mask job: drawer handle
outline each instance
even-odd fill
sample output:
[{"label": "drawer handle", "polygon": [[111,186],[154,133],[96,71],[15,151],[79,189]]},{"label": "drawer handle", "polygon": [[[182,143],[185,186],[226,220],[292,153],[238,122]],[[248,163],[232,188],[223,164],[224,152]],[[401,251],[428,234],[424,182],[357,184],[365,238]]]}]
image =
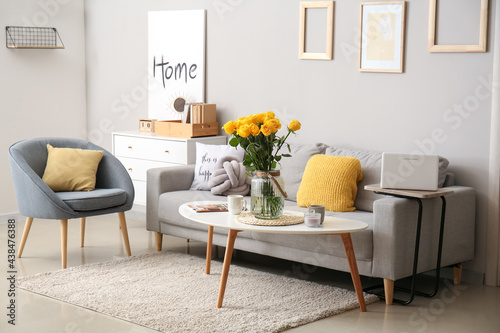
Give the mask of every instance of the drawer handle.
[{"label": "drawer handle", "polygon": [[128,149],[132,149],[132,146],[128,146]]},{"label": "drawer handle", "polygon": [[165,150],[165,153],[169,153],[169,150]]},{"label": "drawer handle", "polygon": [[132,171],[132,168],[128,168],[127,170]]}]

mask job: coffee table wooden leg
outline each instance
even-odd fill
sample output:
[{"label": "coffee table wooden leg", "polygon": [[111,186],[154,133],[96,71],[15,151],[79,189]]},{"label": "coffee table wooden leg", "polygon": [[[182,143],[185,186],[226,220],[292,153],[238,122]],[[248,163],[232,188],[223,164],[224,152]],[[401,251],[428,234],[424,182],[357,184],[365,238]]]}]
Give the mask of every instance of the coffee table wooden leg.
[{"label": "coffee table wooden leg", "polygon": [[355,255],[353,248],[352,241],[350,233],[346,233],[344,234],[339,234],[342,238],[351,273],[351,275],[357,296],[361,311],[366,313],[366,306],[359,274],[357,265]]},{"label": "coffee table wooden leg", "polygon": [[206,254],[206,269],[205,273],[208,274],[210,274],[211,263],[212,249],[213,231],[214,227],[213,226],[209,226],[208,231],[207,247]]},{"label": "coffee table wooden leg", "polygon": [[234,247],[235,240],[239,231],[240,230],[236,230],[230,229],[229,231],[225,255],[222,274],[221,278],[218,298],[217,303],[217,308],[221,308],[222,306],[224,295],[228,277],[229,269],[231,263],[232,255]]}]

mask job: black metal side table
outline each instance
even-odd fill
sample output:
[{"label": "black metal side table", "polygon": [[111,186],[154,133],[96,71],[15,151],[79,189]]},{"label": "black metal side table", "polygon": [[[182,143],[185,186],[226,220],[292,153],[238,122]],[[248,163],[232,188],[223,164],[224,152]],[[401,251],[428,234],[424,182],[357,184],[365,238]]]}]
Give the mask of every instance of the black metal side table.
[{"label": "black metal side table", "polygon": [[[412,280],[410,289],[397,287],[393,287],[396,290],[411,294],[408,300],[393,299],[394,302],[404,305],[410,304],[413,300],[415,295],[431,298],[438,293],[440,273],[442,248],[446,208],[446,201],[445,196],[455,193],[452,190],[441,188],[435,191],[408,190],[390,189],[381,188],[377,183],[373,185],[366,185],[365,190],[373,191],[378,194],[390,195],[396,197],[410,199],[416,201],[418,204],[418,214],[414,256]],[[436,198],[441,197],[442,203],[441,218],[438,251],[436,267],[435,286],[433,293],[424,293],[415,290],[415,280],[417,272],[420,238],[422,218],[422,199],[427,199]],[[382,299],[386,299],[384,295],[377,294],[373,291],[382,287],[382,286],[372,286],[363,290],[368,293],[375,294]],[[392,304],[392,302],[386,302],[386,304]]]}]

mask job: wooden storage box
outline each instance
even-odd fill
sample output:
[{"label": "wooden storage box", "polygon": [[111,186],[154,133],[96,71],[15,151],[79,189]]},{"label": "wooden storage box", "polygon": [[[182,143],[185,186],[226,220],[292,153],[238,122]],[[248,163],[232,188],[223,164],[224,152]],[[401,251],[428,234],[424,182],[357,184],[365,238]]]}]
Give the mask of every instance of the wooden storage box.
[{"label": "wooden storage box", "polygon": [[157,135],[169,137],[188,138],[206,136],[219,135],[219,127],[218,122],[212,122],[196,124],[190,124],[182,123],[181,120],[170,120],[166,121],[155,121],[155,131]]}]

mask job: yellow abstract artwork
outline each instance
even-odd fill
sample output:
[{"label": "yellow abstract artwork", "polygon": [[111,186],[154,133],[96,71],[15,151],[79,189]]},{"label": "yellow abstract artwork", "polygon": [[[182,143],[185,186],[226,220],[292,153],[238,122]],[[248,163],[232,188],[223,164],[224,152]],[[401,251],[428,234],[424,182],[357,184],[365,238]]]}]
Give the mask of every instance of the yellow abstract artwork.
[{"label": "yellow abstract artwork", "polygon": [[383,61],[393,61],[395,53],[395,21],[396,15],[392,13],[369,13],[367,16],[367,27],[366,31],[367,35],[367,48],[366,59],[368,60]]}]

